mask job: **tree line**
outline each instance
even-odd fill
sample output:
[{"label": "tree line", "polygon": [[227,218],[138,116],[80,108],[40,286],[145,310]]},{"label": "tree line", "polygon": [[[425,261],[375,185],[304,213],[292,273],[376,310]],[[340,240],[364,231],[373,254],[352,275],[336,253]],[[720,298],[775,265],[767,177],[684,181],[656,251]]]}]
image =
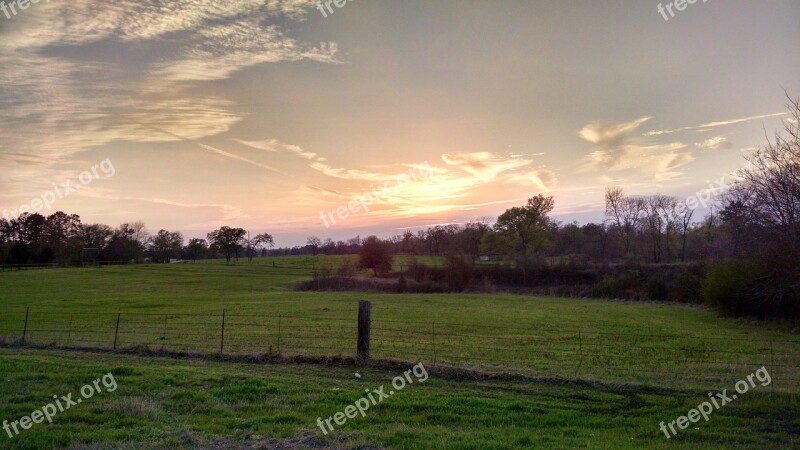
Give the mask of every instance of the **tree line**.
[{"label": "tree line", "polygon": [[247,257],[250,261],[258,254],[264,254],[267,247],[274,247],[274,239],[268,232],[252,236],[244,229],[224,226],[207,234],[207,239],[193,238],[186,242],[182,233],[160,230],[154,234],[149,233],[143,222],[124,223],[115,228],[102,224],[83,224],[80,216],[59,211],[47,216],[36,213],[26,213],[16,218],[0,220],[0,265],[52,264],[75,266],[96,263],[167,263],[174,260],[193,260],[220,257],[225,257],[228,262],[241,256]]}]

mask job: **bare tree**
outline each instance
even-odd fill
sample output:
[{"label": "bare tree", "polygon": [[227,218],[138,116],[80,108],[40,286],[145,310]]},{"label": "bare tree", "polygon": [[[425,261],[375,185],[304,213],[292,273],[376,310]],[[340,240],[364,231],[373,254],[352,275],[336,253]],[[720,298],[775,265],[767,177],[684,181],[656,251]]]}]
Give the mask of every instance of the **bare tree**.
[{"label": "bare tree", "polygon": [[679,202],[674,210],[674,221],[677,225],[681,240],[681,263],[686,261],[688,233],[691,226],[691,221],[694,214],[695,210],[689,207],[686,202]]},{"label": "bare tree", "polygon": [[630,253],[634,236],[635,237],[637,228],[640,224],[647,205],[644,199],[636,197],[626,197],[621,187],[611,187],[606,190],[606,217],[609,218],[616,227],[624,246],[624,251],[626,255]]},{"label": "bare tree", "polygon": [[322,244],[322,240],[318,237],[314,236],[311,236],[307,238],[307,246],[311,247],[313,256],[316,256]]},{"label": "bare tree", "polygon": [[774,140],[767,140],[767,144],[748,158],[749,166],[739,172],[743,184],[752,196],[750,204],[758,213],[760,225],[781,234],[785,245],[797,256],[800,249],[800,99],[789,98],[788,108],[792,117],[783,123],[786,136],[776,133]]}]

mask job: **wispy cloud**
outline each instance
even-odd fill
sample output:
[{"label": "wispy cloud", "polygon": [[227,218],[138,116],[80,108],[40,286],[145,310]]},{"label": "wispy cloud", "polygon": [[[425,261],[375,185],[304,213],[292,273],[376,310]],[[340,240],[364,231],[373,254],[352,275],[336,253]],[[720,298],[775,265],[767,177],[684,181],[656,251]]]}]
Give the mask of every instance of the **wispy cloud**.
[{"label": "wispy cloud", "polygon": [[442,160],[449,165],[459,168],[484,183],[491,183],[495,181],[535,187],[547,192],[554,187],[557,182],[556,173],[549,169],[533,167],[534,160],[522,158],[520,154],[507,157],[489,152],[478,152],[476,153],[446,154],[442,155]]},{"label": "wispy cloud", "polygon": [[712,150],[732,148],[733,144],[729,142],[727,138],[720,136],[716,136],[718,137],[713,137],[701,142],[694,144],[698,147],[708,150]]},{"label": "wispy cloud", "polygon": [[[169,142],[176,139],[166,134],[153,132],[146,126],[151,124],[189,139],[201,139],[226,132],[243,118],[232,101],[206,94],[198,94],[197,81],[227,78],[240,69],[258,64],[308,60],[334,64],[337,51],[336,43],[303,43],[286,35],[292,21],[300,21],[315,4],[309,0],[242,0],[221,2],[214,0],[132,1],[96,2],[88,0],[75,0],[68,2],[43,2],[15,18],[13,31],[0,29],[3,45],[0,50],[0,84],[14,89],[0,89],[0,139],[4,144],[2,150],[61,157],[114,142]],[[101,52],[79,50],[90,45],[148,57],[134,64],[109,58]],[[68,53],[51,51],[66,46],[74,50]],[[84,55],[73,59],[63,55]]]},{"label": "wispy cloud", "polygon": [[317,158],[317,153],[308,152],[304,151],[300,146],[283,143],[275,139],[270,139],[258,141],[249,141],[238,139],[233,139],[237,142],[243,145],[260,150],[276,153],[283,151],[286,151],[294,154],[302,158],[310,160],[322,160],[322,158]]},{"label": "wispy cloud", "polygon": [[643,124],[648,121],[651,117],[643,117],[635,120],[618,124],[609,123],[592,122],[579,131],[579,136],[585,140],[595,145],[595,149],[591,151],[580,167],[582,171],[596,171],[600,170],[621,171],[634,171],[652,176],[655,180],[660,181],[675,178],[683,174],[675,170],[690,163],[695,159],[691,153],[683,150],[688,146],[680,142],[662,143],[653,142],[635,135],[635,131]]},{"label": "wispy cloud", "polygon": [[646,136],[656,136],[675,133],[683,131],[695,130],[700,131],[706,131],[709,129],[722,126],[730,125],[761,119],[786,115],[788,113],[776,113],[774,114],[760,115],[737,119],[707,123],[697,126],[689,126],[680,128],[665,130],[655,130],[645,133]]}]

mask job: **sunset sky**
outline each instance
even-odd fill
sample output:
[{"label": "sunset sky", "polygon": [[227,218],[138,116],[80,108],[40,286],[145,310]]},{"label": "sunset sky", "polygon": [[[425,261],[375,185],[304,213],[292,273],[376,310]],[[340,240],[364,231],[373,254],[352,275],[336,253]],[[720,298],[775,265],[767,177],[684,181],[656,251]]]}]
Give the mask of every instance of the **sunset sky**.
[{"label": "sunset sky", "polygon": [[[107,159],[114,167],[113,177],[100,170],[92,181],[53,203],[52,209],[80,214],[84,221],[113,225],[142,219],[152,232],[164,228],[194,238],[224,224],[273,234],[279,246],[302,244],[309,235],[338,238],[371,234],[388,236],[419,227],[495,216],[537,194],[555,195],[558,220],[584,222],[602,217],[604,187],[620,184],[631,194],[669,194],[684,198],[701,191],[744,164],[743,156],[775,132],[786,118],[785,93],[800,96],[800,1],[700,1],[666,21],[657,11],[658,1],[398,1],[352,0],[325,19],[312,0],[107,0],[53,0],[32,5],[9,19],[0,11],[0,210],[16,211],[68,180],[80,185],[79,175]],[[327,227],[319,217],[385,185],[387,200]],[[398,186],[398,176],[413,174],[417,177]]]}]

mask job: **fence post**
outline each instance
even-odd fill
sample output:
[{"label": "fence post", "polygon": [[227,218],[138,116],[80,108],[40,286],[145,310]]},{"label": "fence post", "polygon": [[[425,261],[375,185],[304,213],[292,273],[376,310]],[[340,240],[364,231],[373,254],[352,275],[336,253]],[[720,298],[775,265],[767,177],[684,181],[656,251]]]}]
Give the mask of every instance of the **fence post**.
[{"label": "fence post", "polygon": [[[282,315],[279,315],[278,320],[278,331],[277,344],[278,354],[280,355],[282,354],[281,347],[282,342],[281,341],[281,329]],[[274,265],[274,260],[273,263]]]},{"label": "fence post", "polygon": [[119,312],[118,315],[116,323],[115,333],[113,346],[113,350],[116,351],[117,347],[118,335],[120,323],[121,314]]},{"label": "fence post", "polygon": [[358,362],[364,362],[370,358],[370,339],[371,317],[371,302],[362,300],[359,301],[358,322],[357,356]]},{"label": "fence post", "polygon": [[224,347],[225,327],[225,310],[223,310],[221,332],[220,355],[221,353],[222,355],[224,351]]},{"label": "fence post", "polygon": [[579,360],[575,376],[577,382],[579,379],[579,372],[582,365],[583,356],[582,349],[582,336],[580,330],[578,335],[579,343]]},{"label": "fence post", "polygon": [[435,330],[435,322],[433,322],[432,325],[432,336],[433,356],[433,362],[435,365],[436,361],[436,346],[435,335],[436,337]]},{"label": "fence post", "polygon": [[30,307],[27,307],[26,310],[24,328],[22,338],[22,345],[24,346],[26,342],[27,331],[28,325],[29,313]]}]

